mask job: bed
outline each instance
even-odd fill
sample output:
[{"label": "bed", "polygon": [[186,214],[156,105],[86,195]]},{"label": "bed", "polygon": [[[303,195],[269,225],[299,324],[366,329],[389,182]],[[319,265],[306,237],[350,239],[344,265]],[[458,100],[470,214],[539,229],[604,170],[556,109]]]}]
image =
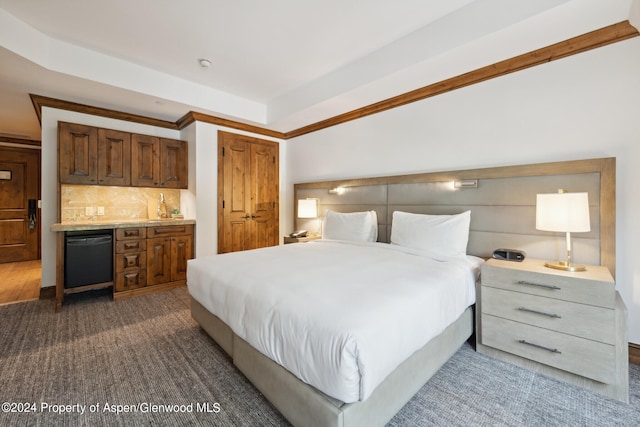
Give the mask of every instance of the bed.
[{"label": "bed", "polygon": [[[188,264],[189,290],[195,303],[226,325],[233,337],[231,345],[225,348],[236,362],[239,340],[257,353],[249,358],[263,356],[324,397],[324,403],[338,409],[336,418],[322,425],[342,425],[346,410],[369,400],[387,378],[404,362],[459,319],[467,324],[467,336],[461,335],[450,351],[455,351],[470,334],[471,315],[463,315],[475,303],[475,286],[483,259],[465,255],[471,212],[448,215],[421,215],[395,211],[392,244],[377,242],[377,220],[375,211],[346,213],[329,211],[326,215],[324,230],[327,237],[307,244],[287,245],[219,255],[192,260]],[[306,425],[322,416],[310,414],[289,414],[273,402],[292,423]],[[396,410],[387,414],[376,413],[374,418],[363,421],[366,425],[386,423]],[[392,387],[392,395],[404,391],[399,387]]]},{"label": "bed", "polygon": [[[541,169],[523,168],[524,175],[512,167],[470,171],[480,177],[491,201],[480,193],[460,193],[463,200],[475,199],[474,203],[452,202],[449,194],[441,195],[443,174],[409,176],[406,184],[393,177],[391,183],[378,180],[344,181],[356,189],[374,183],[373,199],[384,199],[386,211],[380,214],[380,209],[364,210],[371,202],[362,202],[361,194],[339,206],[331,203],[333,195],[320,201],[329,223],[332,215],[341,220],[322,233],[333,239],[194,259],[189,262],[187,276],[194,319],[232,358],[237,367],[293,425],[342,426],[385,425],[473,333],[475,286],[480,258],[501,242],[507,242],[513,222],[499,217],[514,212],[494,195],[513,199],[559,186],[558,182],[577,181],[580,188],[597,180],[592,199],[602,203],[600,189],[608,177],[597,160],[546,164]],[[602,241],[598,229],[582,243],[586,253],[605,264],[610,258],[610,241]],[[328,193],[337,182],[296,186],[296,199]],[[422,194],[425,184],[431,184],[444,209],[429,196],[424,204],[433,214],[424,214],[425,207],[415,202],[415,185]],[[500,237],[469,228],[470,216],[482,225],[490,218]],[[453,220],[457,225],[440,227],[424,235],[414,232],[427,222]],[[349,214],[365,216],[376,223],[375,237],[369,224],[355,231]],[[513,186],[511,179],[525,176],[528,187],[499,192],[493,185]],[[611,226],[611,213],[605,208],[599,218],[600,228]],[[530,237],[533,250],[549,237],[540,238],[533,230]],[[406,205],[390,192],[394,185],[405,193]],[[468,171],[463,172],[449,176],[469,179]],[[529,237],[519,229],[520,242]],[[384,195],[376,186],[385,186]]]}]

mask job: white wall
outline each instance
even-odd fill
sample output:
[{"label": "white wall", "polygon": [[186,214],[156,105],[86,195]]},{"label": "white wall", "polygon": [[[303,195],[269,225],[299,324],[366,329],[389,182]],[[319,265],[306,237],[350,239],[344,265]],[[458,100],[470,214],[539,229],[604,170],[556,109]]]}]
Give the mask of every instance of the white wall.
[{"label": "white wall", "polygon": [[[640,192],[637,186],[640,178],[640,37],[550,63],[310,134],[287,141],[287,188],[295,183],[352,177],[364,177],[557,161],[603,157],[617,157],[617,245],[616,285],[629,311],[629,342],[640,343],[640,257],[640,223],[637,219],[640,208]],[[288,228],[292,228],[292,217],[288,216]]]},{"label": "white wall", "polygon": [[55,286],[56,274],[56,233],[50,231],[50,226],[56,222],[58,205],[56,184],[58,179],[57,174],[57,131],[58,121],[63,121],[156,136],[176,139],[180,139],[180,133],[176,130],[161,128],[124,121],[94,116],[75,112],[44,107],[42,111],[42,162],[41,193],[42,207],[41,211],[42,231],[42,287]]}]

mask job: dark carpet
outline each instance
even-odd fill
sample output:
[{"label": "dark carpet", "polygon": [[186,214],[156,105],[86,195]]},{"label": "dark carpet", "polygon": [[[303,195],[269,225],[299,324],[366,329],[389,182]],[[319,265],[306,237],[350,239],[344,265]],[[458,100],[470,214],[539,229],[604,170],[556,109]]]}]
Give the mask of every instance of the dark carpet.
[{"label": "dark carpet", "polygon": [[[284,426],[288,423],[237,370],[225,354],[197,325],[190,317],[188,292],[182,288],[114,302],[108,296],[95,292],[69,296],[61,313],[54,313],[54,302],[49,300],[0,306],[0,425],[5,426],[165,426]],[[479,354],[466,343],[454,356],[390,422],[392,426],[640,426],[640,366],[630,365],[630,405],[621,403]]]}]

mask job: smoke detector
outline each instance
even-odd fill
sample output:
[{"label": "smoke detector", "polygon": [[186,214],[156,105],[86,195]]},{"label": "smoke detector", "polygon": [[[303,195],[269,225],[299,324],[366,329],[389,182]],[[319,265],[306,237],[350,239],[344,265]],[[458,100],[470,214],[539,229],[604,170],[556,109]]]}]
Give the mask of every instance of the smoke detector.
[{"label": "smoke detector", "polygon": [[201,67],[205,69],[207,69],[211,66],[212,62],[209,60],[205,58],[199,58],[198,61]]}]

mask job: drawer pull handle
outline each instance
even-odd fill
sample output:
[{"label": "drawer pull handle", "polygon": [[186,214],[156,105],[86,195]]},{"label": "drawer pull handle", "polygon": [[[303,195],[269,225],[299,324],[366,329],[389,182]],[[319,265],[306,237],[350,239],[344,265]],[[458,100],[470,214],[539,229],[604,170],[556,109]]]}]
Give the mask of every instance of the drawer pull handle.
[{"label": "drawer pull handle", "polygon": [[533,313],[554,318],[561,319],[561,316],[557,315],[558,314],[548,313],[544,312],[526,308],[527,307],[519,307],[518,310],[521,311]]},{"label": "drawer pull handle", "polygon": [[537,348],[546,350],[552,353],[553,353],[562,354],[560,353],[562,352],[555,348],[551,348],[547,347],[537,344],[529,342],[525,340],[519,340],[518,342],[522,344],[524,344]]},{"label": "drawer pull handle", "polygon": [[517,282],[517,284],[533,286],[539,287],[552,290],[561,290],[561,288],[557,286],[551,285],[547,285],[530,282],[521,280]]}]

